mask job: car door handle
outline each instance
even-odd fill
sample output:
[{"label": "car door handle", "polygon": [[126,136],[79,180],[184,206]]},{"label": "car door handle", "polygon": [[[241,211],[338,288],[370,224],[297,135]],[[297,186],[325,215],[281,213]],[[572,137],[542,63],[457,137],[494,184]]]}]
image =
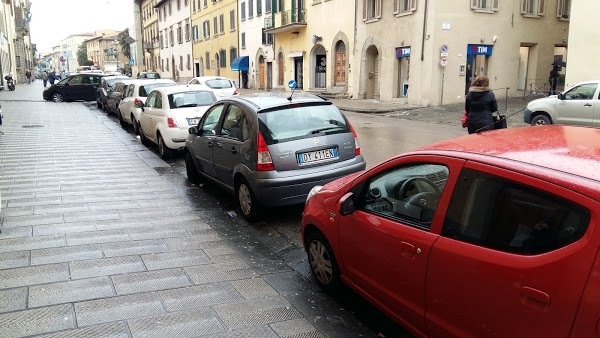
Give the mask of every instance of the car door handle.
[{"label": "car door handle", "polygon": [[210,148],[212,148],[214,144],[215,143],[211,140],[210,140],[207,142],[207,146]]},{"label": "car door handle", "polygon": [[238,152],[236,148],[234,147],[233,146],[230,150],[230,151],[232,154],[236,154]]},{"label": "car door handle", "polygon": [[538,310],[543,310],[547,309],[550,305],[550,300],[551,302],[550,296],[546,293],[537,289],[525,286],[521,286],[521,301],[523,304]]},{"label": "car door handle", "polygon": [[222,142],[216,142],[216,145],[221,148],[223,147],[223,146]]},{"label": "car door handle", "polygon": [[421,249],[417,248],[413,245],[407,242],[403,241],[400,242],[400,247],[402,251],[401,255],[407,258],[414,258],[416,255],[421,253]]},{"label": "car door handle", "polygon": [[591,107],[593,105],[589,103],[587,103],[583,106],[587,107]]}]

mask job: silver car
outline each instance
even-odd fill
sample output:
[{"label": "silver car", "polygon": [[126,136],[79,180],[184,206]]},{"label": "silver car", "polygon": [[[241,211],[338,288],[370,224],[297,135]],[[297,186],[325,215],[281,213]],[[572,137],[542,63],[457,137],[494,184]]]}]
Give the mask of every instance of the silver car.
[{"label": "silver car", "polygon": [[346,117],[330,102],[310,94],[294,94],[291,102],[287,93],[268,93],[234,97],[216,102],[207,111],[197,126],[190,128],[185,147],[185,157],[188,179],[196,184],[205,179],[213,180],[236,194],[244,217],[250,220],[255,218],[260,207],[274,207],[304,203],[311,188],[316,185],[323,185],[340,177],[366,169],[366,164],[361,154],[356,134]]}]

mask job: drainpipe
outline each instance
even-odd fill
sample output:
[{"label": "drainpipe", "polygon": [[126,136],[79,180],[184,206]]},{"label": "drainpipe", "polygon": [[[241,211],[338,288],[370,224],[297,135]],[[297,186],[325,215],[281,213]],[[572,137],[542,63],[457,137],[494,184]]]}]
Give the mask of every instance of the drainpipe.
[{"label": "drainpipe", "polygon": [[354,23],[354,38],[353,49],[352,53],[354,56],[356,51],[357,37],[357,22],[358,4],[358,0],[355,0],[355,4]]},{"label": "drainpipe", "polygon": [[425,0],[424,14],[423,19],[423,29],[422,36],[421,55],[421,61],[424,61],[424,48],[426,37],[426,31],[427,21],[428,15],[427,17],[428,10],[428,6],[429,0]]}]

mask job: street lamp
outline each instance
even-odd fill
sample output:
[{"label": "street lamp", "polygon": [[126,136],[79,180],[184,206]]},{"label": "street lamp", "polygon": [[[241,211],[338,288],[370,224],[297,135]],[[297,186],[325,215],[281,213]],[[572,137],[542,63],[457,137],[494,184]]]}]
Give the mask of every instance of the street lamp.
[{"label": "street lamp", "polygon": [[114,54],[116,61],[116,70],[114,71],[118,71],[118,62],[119,52],[117,50],[118,41],[116,38],[113,42],[113,43],[115,46],[114,50]]}]

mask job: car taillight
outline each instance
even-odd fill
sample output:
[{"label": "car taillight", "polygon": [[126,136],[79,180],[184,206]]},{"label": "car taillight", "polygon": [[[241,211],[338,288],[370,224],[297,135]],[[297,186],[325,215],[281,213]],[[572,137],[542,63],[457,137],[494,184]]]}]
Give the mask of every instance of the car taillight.
[{"label": "car taillight", "polygon": [[235,89],[233,95],[239,95],[239,93],[237,89]]},{"label": "car taillight", "polygon": [[259,131],[258,135],[257,146],[257,171],[270,171],[274,170],[274,165],[269,151],[266,143],[261,133]]},{"label": "car taillight", "polygon": [[134,100],[134,105],[141,104],[143,105],[144,103],[143,101],[137,98]]},{"label": "car taillight", "polygon": [[175,120],[171,117],[169,117],[167,121],[169,129],[170,128],[177,128],[178,126]]},{"label": "car taillight", "polygon": [[356,132],[352,125],[349,123],[350,128],[352,132],[353,137],[355,142],[355,156],[361,155],[360,154],[360,148]]}]

